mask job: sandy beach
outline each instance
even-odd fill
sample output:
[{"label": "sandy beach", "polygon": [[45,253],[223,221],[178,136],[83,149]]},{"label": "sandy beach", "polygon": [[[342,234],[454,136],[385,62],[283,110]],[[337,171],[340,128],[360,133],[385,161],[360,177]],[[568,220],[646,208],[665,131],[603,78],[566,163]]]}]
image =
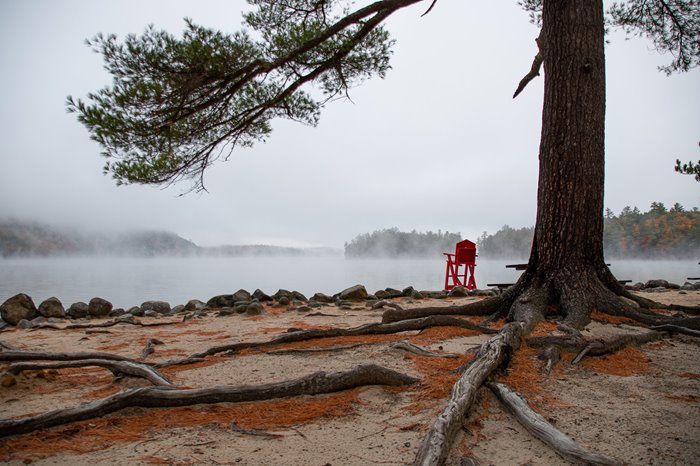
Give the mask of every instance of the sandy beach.
[{"label": "sandy beach", "polygon": [[[445,403],[460,368],[489,337],[474,330],[452,327],[436,327],[396,334],[329,338],[244,350],[232,355],[221,353],[200,362],[160,369],[179,388],[201,388],[219,385],[255,385],[295,379],[318,371],[337,372],[372,363],[421,379],[419,384],[402,387],[367,386],[332,394],[284,398],[266,401],[169,408],[130,408],[105,416],[0,439],[0,462],[11,464],[164,464],[327,465],[410,464],[426,432]],[[496,376],[522,394],[535,410],[582,445],[629,465],[666,464],[697,464],[700,453],[700,362],[697,338],[678,336],[637,347],[630,347],[610,356],[585,358],[578,366],[570,363],[575,354],[567,353],[549,376],[541,372],[536,350],[523,345],[506,372]],[[268,340],[291,329],[349,328],[381,320],[382,311],[360,302],[345,310],[331,304],[304,312],[266,305],[262,316],[231,315],[218,317],[215,312],[184,321],[182,316],[138,319],[144,323],[168,322],[172,325],[145,327],[121,324],[101,329],[7,329],[0,333],[0,342],[17,350],[56,352],[100,351],[153,363],[184,357],[226,343]],[[4,386],[0,387],[0,419],[16,418],[74,406],[150,383],[140,378],[125,377],[115,380],[108,370],[94,367],[31,371],[12,376],[5,371],[7,364],[0,363]],[[446,464],[458,465],[468,456],[484,465],[570,465],[523,429],[488,389],[482,389],[479,400],[465,424]],[[636,323],[595,313],[593,322],[583,332],[588,339],[649,331]],[[700,291],[672,291],[642,295],[664,303],[700,305]],[[391,300],[404,308],[461,304],[482,298],[471,297],[445,300],[398,298]],[[390,346],[404,340],[442,357],[421,356]],[[533,334],[551,333],[557,327],[553,322],[542,322]],[[144,357],[144,349],[150,339],[160,342]],[[489,324],[496,330],[502,321]],[[480,318],[466,318],[478,324]]]}]

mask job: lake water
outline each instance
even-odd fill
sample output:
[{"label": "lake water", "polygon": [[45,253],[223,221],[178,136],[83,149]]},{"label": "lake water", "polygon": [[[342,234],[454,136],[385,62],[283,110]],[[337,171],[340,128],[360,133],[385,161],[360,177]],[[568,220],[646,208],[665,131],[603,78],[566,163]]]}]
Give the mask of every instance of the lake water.
[{"label": "lake water", "polygon": [[[330,295],[356,284],[364,284],[370,292],[389,287],[402,289],[410,285],[417,289],[430,290],[442,289],[444,283],[445,263],[443,259],[401,259],[395,260],[345,259],[341,256],[324,257],[130,258],[98,257],[74,258],[26,258],[0,259],[0,302],[20,292],[30,295],[36,304],[49,297],[56,296],[67,306],[76,301],[88,302],[92,297],[99,296],[110,301],[117,307],[127,308],[149,300],[164,300],[173,305],[186,303],[190,299],[206,300],[215,295],[230,293],[242,288],[252,292],[258,287],[270,295],[279,289],[296,290],[308,296],[320,291]],[[611,260],[611,269],[619,279],[630,279],[634,282],[660,278],[681,284],[689,277],[700,277],[700,266],[696,260],[672,261]],[[521,260],[477,260],[476,277],[478,287],[485,288],[487,283],[512,283],[521,273],[505,268],[506,264],[521,262]]]}]

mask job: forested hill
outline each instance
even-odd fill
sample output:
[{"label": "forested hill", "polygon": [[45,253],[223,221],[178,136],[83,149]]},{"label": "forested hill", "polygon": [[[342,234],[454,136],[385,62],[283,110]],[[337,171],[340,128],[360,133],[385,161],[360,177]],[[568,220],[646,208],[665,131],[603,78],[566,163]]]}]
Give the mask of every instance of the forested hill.
[{"label": "forested hill", "polygon": [[[604,223],[604,246],[606,258],[690,258],[700,260],[700,212],[697,208],[687,210],[677,203],[668,210],[663,203],[653,201],[648,212],[642,212],[636,207],[625,207],[619,215],[606,208]],[[500,258],[521,258],[526,259],[529,255],[534,231],[533,227],[516,229],[506,225],[493,235],[484,232],[477,242],[478,253],[481,257]]]},{"label": "forested hill", "polygon": [[345,257],[349,258],[370,257],[392,258],[403,257],[422,257],[439,255],[445,252],[453,251],[456,243],[462,239],[460,234],[440,231],[436,233],[429,231],[425,233],[420,233],[415,231],[409,232],[402,232],[395,228],[391,228],[358,235],[348,243],[345,244]]},{"label": "forested hill", "polygon": [[161,231],[137,231],[118,233],[95,233],[87,234],[73,230],[61,229],[34,222],[0,220],[0,257],[37,257],[87,255],[114,255],[136,257],[175,256],[232,256],[291,255],[295,256],[340,254],[339,250],[327,248],[292,248],[267,245],[246,245],[236,246],[202,247],[171,232]]}]

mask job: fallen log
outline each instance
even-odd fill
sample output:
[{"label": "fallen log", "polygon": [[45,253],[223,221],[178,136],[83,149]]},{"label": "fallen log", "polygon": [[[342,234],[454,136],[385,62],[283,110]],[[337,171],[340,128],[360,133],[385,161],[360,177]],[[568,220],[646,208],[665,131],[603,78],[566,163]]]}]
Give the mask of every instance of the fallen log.
[{"label": "fallen log", "polygon": [[453,387],[451,396],[444,410],[437,418],[428,432],[419,449],[413,464],[423,466],[444,464],[454,440],[462,425],[465,416],[475,399],[477,392],[488,376],[505,361],[508,355],[518,348],[520,339],[523,332],[523,323],[513,322],[505,325],[501,331],[482,346],[478,354],[466,369],[460,378]]},{"label": "fallen log", "polygon": [[173,383],[153,368],[145,364],[129,361],[120,361],[101,359],[83,359],[81,360],[60,361],[46,362],[21,362],[10,364],[7,371],[15,375],[28,370],[40,370],[83,367],[96,366],[108,369],[115,375],[123,374],[143,378],[160,387],[173,387]]},{"label": "fallen log", "polygon": [[506,385],[494,382],[486,384],[498,398],[525,428],[534,436],[549,446],[560,456],[566,460],[579,464],[609,466],[622,464],[622,463],[586,449],[580,446],[571,438],[557,429],[543,418],[540,414],[536,413],[520,395],[513,391]]},{"label": "fallen log", "polygon": [[315,395],[335,392],[368,385],[402,386],[416,383],[419,379],[376,365],[363,365],[349,371],[329,373],[319,372],[293,380],[254,386],[249,385],[237,386],[218,386],[200,389],[180,389],[170,390],[157,387],[138,388],[122,392],[112,396],[76,407],[56,410],[42,414],[23,418],[0,421],[0,437],[20,434],[59,425],[103,416],[130,407],[157,408],[174,407],[231,402],[256,401],[303,395]]}]

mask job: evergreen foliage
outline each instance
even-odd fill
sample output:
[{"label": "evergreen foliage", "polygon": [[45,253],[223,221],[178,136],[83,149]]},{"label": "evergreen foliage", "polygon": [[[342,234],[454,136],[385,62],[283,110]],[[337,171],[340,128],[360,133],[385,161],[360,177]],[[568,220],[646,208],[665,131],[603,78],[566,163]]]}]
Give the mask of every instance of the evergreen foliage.
[{"label": "evergreen foliage", "polygon": [[[677,202],[669,210],[662,202],[652,202],[648,211],[643,213],[636,207],[625,207],[617,217],[612,210],[606,209],[604,221],[604,249],[606,259],[623,258],[700,258],[700,209],[687,210]],[[493,235],[484,232],[477,241],[478,253],[483,258],[527,258],[530,252],[535,228],[529,227],[515,229],[506,225]]]},{"label": "evergreen foliage", "polygon": [[357,236],[345,245],[345,254],[346,258],[375,257],[389,258],[406,257],[439,257],[445,252],[454,252],[455,244],[462,239],[460,234],[440,231],[436,233],[429,231],[425,233],[420,233],[414,230],[409,233],[400,231],[396,228],[390,228],[363,234]]}]

